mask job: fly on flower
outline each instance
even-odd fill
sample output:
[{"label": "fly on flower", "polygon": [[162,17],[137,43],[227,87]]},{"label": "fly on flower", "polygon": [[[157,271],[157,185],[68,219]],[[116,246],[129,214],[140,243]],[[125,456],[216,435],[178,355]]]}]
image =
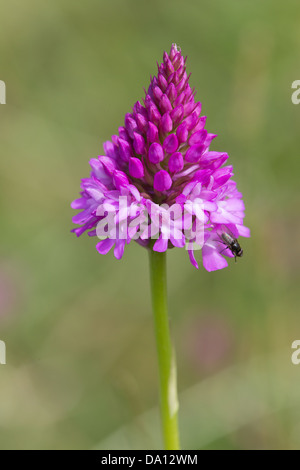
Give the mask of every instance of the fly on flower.
[{"label": "fly on flower", "polygon": [[227,226],[222,229],[226,231],[221,232],[220,237],[221,241],[226,247],[224,251],[228,248],[234,256],[235,258],[235,262],[237,257],[242,257],[243,255],[243,250],[240,245],[237,239],[234,235],[229,229]]},{"label": "fly on flower", "polygon": [[[201,239],[203,265],[208,272],[227,267],[226,255],[242,256],[238,237],[250,237],[250,230],[243,225],[244,207],[242,196],[232,179],[233,169],[232,165],[223,166],[229,157],[227,153],[210,150],[211,143],[217,136],[205,130],[206,117],[201,115],[201,103],[195,100],[195,91],[191,88],[186,70],[186,59],[174,43],[169,54],[165,52],[156,76],[152,78],[142,103],[137,100],[130,113],[126,114],[123,126],[118,128],[118,133],[104,144],[104,154],[90,161],[92,171],[90,177],[82,180],[81,197],[72,203],[72,208],[82,210],[72,220],[80,226],[72,230],[79,236],[88,230],[90,236],[97,236],[97,229],[109,212],[116,230],[108,230],[106,239],[102,239],[95,245],[100,254],[106,254],[113,248],[116,259],[122,258],[126,244],[134,241],[151,250],[163,252],[172,247],[186,247],[192,264],[198,268],[194,252],[199,244],[194,242]],[[222,246],[215,238],[222,225],[223,241],[229,249],[222,253]],[[165,214],[175,205],[181,208],[176,207],[176,215],[171,222]],[[137,221],[141,214],[144,227],[140,231]],[[153,219],[159,222],[152,231]],[[200,238],[195,231],[203,231]],[[127,206],[119,204],[126,199]]]}]

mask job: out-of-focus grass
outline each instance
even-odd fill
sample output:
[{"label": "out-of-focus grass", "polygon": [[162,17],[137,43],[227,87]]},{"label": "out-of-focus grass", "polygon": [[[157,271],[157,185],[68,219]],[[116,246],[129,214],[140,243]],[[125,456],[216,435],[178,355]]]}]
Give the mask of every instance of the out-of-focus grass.
[{"label": "out-of-focus grass", "polygon": [[[7,83],[7,105],[0,107],[0,211],[1,215],[0,250],[0,339],[7,341],[7,366],[0,366],[0,448],[93,448],[108,442],[114,446],[160,446],[153,438],[152,414],[144,414],[157,404],[157,379],[148,286],[147,253],[136,245],[128,246],[122,262],[96,254],[94,239],[77,239],[69,233],[72,214],[68,204],[78,194],[80,178],[89,175],[88,160],[102,153],[102,144],[122,124],[123,116],[142,95],[163,51],[176,41],[187,56],[192,85],[197,88],[209,130],[219,134],[213,149],[229,151],[239,188],[243,191],[252,238],[243,242],[245,257],[221,272],[209,273],[191,267],[185,250],[173,250],[168,254],[170,307],[179,366],[179,386],[182,397],[181,416],[183,440],[185,448],[299,448],[299,370],[290,363],[291,343],[300,336],[299,305],[300,224],[299,219],[299,108],[291,104],[291,83],[299,77],[299,5],[291,1],[191,1],[183,2],[93,1],[78,3],[67,0],[44,3],[33,0],[0,2],[0,79]],[[148,433],[141,444],[139,430],[144,426]]]}]

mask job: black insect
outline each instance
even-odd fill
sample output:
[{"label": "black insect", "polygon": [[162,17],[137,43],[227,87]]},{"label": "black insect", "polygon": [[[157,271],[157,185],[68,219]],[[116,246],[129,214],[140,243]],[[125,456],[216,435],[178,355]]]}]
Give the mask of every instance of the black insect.
[{"label": "black insect", "polygon": [[235,257],[235,262],[237,257],[242,257],[243,255],[243,250],[240,245],[238,241],[233,235],[232,233],[224,232],[220,235],[223,244],[227,246],[225,247],[229,249]]}]

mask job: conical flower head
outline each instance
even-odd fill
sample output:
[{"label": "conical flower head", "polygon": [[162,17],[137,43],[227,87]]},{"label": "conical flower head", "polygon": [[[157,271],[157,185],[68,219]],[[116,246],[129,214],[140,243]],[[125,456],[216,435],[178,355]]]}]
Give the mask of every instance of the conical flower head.
[{"label": "conical flower head", "polygon": [[97,236],[102,239],[97,245],[97,250],[104,255],[114,247],[114,254],[118,259],[123,256],[124,248],[131,240],[156,251],[164,251],[173,246],[187,248],[193,265],[198,267],[194,254],[195,249],[202,249],[204,267],[210,271],[228,266],[224,256],[232,257],[237,254],[232,244],[240,236],[250,236],[249,230],[243,226],[244,208],[242,197],[232,180],[233,172],[232,166],[223,166],[228,158],[227,153],[210,151],[210,144],[216,136],[205,129],[206,117],[201,115],[201,103],[195,100],[195,92],[191,89],[186,69],[186,60],[177,46],[173,44],[170,53],[164,53],[162,64],[158,65],[158,74],[153,78],[142,102],[136,102],[131,113],[126,114],[123,126],[118,128],[118,134],[104,144],[104,154],[90,161],[92,169],[90,178],[82,180],[82,197],[72,203],[72,207],[83,211],[73,218],[73,222],[82,226],[73,230],[79,236],[88,229],[91,236]]}]

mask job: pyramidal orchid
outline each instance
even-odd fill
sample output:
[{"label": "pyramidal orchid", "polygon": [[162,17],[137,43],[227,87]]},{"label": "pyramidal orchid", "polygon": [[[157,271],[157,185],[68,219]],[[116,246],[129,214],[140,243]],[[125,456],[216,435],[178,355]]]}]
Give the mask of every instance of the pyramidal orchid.
[{"label": "pyramidal orchid", "polygon": [[206,117],[201,115],[201,103],[195,100],[195,91],[191,88],[186,68],[186,60],[177,46],[173,44],[169,54],[164,53],[163,61],[158,67],[157,76],[153,77],[142,102],[137,101],[130,112],[126,114],[123,126],[118,128],[118,133],[104,144],[104,154],[90,160],[91,176],[81,181],[81,197],[72,203],[72,208],[81,211],[73,217],[73,223],[79,226],[73,230],[78,237],[87,231],[90,237],[99,237],[96,247],[99,254],[107,254],[112,248],[117,259],[122,258],[126,244],[134,241],[149,249],[153,304],[159,361],[163,431],[166,448],[173,449],[178,447],[175,363],[170,340],[167,313],[165,252],[172,247],[186,248],[192,265],[198,268],[195,250],[201,250],[204,268],[208,271],[222,269],[228,265],[226,258],[235,256],[233,252],[224,241],[223,233],[230,233],[233,239],[250,236],[250,230],[243,225],[244,207],[242,196],[232,179],[233,167],[227,164],[228,154],[209,149],[216,136],[206,130]]},{"label": "pyramidal orchid", "polygon": [[[133,240],[158,252],[163,252],[172,246],[187,247],[192,264],[198,268],[194,253],[195,244],[189,230],[198,222],[202,232],[202,254],[204,267],[210,272],[227,266],[226,256],[232,257],[230,250],[226,250],[219,235],[226,225],[235,236],[249,236],[249,230],[243,226],[244,204],[233,180],[233,169],[231,165],[225,166],[229,154],[210,150],[211,141],[217,136],[205,130],[206,117],[201,115],[201,103],[195,100],[195,93],[190,86],[184,58],[177,46],[173,45],[169,54],[165,53],[156,77],[152,78],[142,104],[138,101],[125,117],[124,126],[119,127],[117,135],[104,144],[104,154],[90,161],[92,171],[90,177],[82,180],[81,198],[72,202],[72,208],[82,210],[72,221],[81,226],[73,230],[79,236],[87,230],[90,236],[98,236],[97,227],[104,228],[110,213],[114,232],[101,233],[102,240],[96,246],[99,253],[106,254],[114,247],[114,254],[117,259],[122,258],[125,246]],[[174,205],[182,207],[181,214],[174,220],[162,216],[166,209]],[[126,203],[126,211],[120,207],[120,196]],[[153,222],[160,219],[156,230],[153,234]],[[124,216],[127,230],[124,234]],[[151,243],[155,235],[156,243]]]}]

